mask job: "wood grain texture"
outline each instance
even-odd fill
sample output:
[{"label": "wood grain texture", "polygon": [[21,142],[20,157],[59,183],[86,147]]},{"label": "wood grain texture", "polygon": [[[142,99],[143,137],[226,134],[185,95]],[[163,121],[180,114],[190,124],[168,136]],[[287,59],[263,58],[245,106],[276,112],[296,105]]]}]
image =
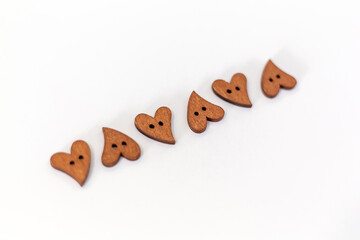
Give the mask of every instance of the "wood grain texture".
[{"label": "wood grain texture", "polygon": [[135,121],[135,125],[138,130],[145,135],[153,139],[164,143],[171,144],[175,144],[175,140],[172,133],[171,128],[171,114],[172,116],[171,110],[167,107],[160,107],[156,112],[154,118],[146,114],[142,113],[136,116]]},{"label": "wood grain texture", "polygon": [[60,152],[61,153],[56,153],[52,156],[50,160],[52,167],[63,172],[67,174],[77,181],[82,187],[87,178],[90,166],[91,156],[90,149],[88,145],[85,141],[79,140],[73,143],[71,147],[71,154]]},{"label": "wood grain texture", "polygon": [[105,141],[104,146],[102,157],[102,162],[104,166],[111,167],[115,165],[119,160],[121,156],[127,159],[132,161],[136,160],[140,157],[141,151],[139,146],[136,141],[131,138],[123,133],[113,129],[109,128],[103,127],[104,141]]},{"label": "wood grain texture", "polygon": [[219,96],[221,98],[231,103],[244,107],[249,107],[253,106],[248,96],[247,89],[247,80],[245,75],[241,73],[238,73],[234,74],[229,84],[228,82],[227,82],[221,79],[215,80],[212,85],[212,88],[215,94]]},{"label": "wood grain texture", "polygon": [[278,93],[280,89],[281,88],[288,89],[292,89],[297,84],[296,79],[292,76],[283,71],[279,68],[270,60],[269,60],[266,65],[263,72],[262,77],[262,82],[261,84],[263,93],[268,97],[271,98],[275,97]]},{"label": "wood grain texture", "polygon": [[225,112],[222,108],[216,105],[209,102],[202,98],[194,91],[193,91],[189,99],[188,104],[188,109],[187,118],[190,129],[196,133],[201,133],[205,131],[207,127],[207,121],[215,121],[213,122],[220,121],[223,117]]}]

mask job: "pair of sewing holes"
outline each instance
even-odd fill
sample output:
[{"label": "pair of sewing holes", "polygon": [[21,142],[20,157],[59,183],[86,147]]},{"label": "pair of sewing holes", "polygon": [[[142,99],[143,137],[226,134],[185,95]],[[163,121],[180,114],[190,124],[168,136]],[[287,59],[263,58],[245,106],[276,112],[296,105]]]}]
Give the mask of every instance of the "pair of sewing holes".
[{"label": "pair of sewing holes", "polygon": [[[273,82],[273,79],[271,78],[268,79],[270,80],[268,81]],[[279,80],[280,76],[280,75],[276,75],[276,76]]]},{"label": "pair of sewing holes", "polygon": [[[112,148],[115,149],[118,147],[117,144],[112,144]],[[127,144],[124,140],[122,143],[123,146],[126,146]]]},{"label": "pair of sewing holes", "polygon": [[[199,115],[199,112],[194,112],[194,115],[197,116]],[[202,107],[202,110],[205,111],[206,111],[206,107]]]},{"label": "pair of sewing holes", "polygon": [[[74,161],[70,161],[70,165],[74,165],[76,163]],[[80,160],[84,159],[83,158],[82,154],[81,156],[80,154],[78,158],[80,159],[78,160]]]},{"label": "pair of sewing holes", "polygon": [[[227,89],[227,93],[231,94],[233,92],[229,89]],[[240,88],[237,86],[234,88],[238,91],[240,91]]]},{"label": "pair of sewing holes", "polygon": [[[164,125],[162,121],[160,121],[158,122],[159,126],[163,126]],[[149,127],[153,129],[154,128],[156,127],[152,124],[150,124]]]}]

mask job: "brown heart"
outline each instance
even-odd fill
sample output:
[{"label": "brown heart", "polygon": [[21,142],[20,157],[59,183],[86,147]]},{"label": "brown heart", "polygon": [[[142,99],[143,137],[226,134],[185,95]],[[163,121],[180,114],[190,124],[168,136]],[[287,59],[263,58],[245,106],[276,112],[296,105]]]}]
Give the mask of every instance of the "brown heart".
[{"label": "brown heart", "polygon": [[71,147],[71,154],[61,152],[59,153],[55,153],[51,158],[51,163],[52,167],[65,173],[72,177],[74,179],[82,186],[87,178],[90,166],[91,156],[90,149],[88,145],[85,141],[79,140],[73,143]]},{"label": "brown heart", "polygon": [[148,115],[143,113],[136,116],[135,121],[135,125],[138,130],[145,135],[153,139],[164,143],[171,144],[175,144],[175,140],[172,134],[171,127],[171,110],[167,107],[160,107],[156,112],[154,118]]},{"label": "brown heart", "polygon": [[266,96],[272,98],[276,96],[281,88],[288,89],[292,89],[296,84],[297,83],[295,78],[283,71],[279,68],[270,60],[269,60],[266,65],[263,72],[262,77],[262,90]]},{"label": "brown heart", "polygon": [[229,102],[240,106],[246,107],[250,107],[253,105],[252,104],[248,96],[247,89],[247,80],[245,75],[241,73],[236,73],[238,74],[234,74],[230,82],[230,83],[220,79],[219,80],[215,80],[212,85],[212,88],[216,95],[217,95],[221,98]]},{"label": "brown heart", "polygon": [[136,160],[140,157],[141,151],[139,146],[136,141],[124,134],[120,132],[110,128],[103,127],[104,138],[105,140],[104,148],[102,156],[102,162],[104,166],[110,167],[114,166],[119,160],[121,156],[125,157],[127,159],[132,161]]},{"label": "brown heart", "polygon": [[189,98],[188,107],[188,111],[187,116],[189,127],[196,133],[201,133],[205,131],[207,127],[207,121],[215,121],[213,122],[219,121],[223,118],[224,114],[224,110],[220,107],[207,101],[199,96],[194,90]]}]

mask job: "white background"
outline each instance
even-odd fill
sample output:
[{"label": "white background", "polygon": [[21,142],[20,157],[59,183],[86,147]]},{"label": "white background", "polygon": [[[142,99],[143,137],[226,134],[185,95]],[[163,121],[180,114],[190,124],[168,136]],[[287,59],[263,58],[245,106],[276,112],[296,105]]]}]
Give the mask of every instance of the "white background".
[{"label": "white background", "polygon": [[[98,1],[0,0],[0,102],[1,106],[0,225],[0,239],[272,239],[277,240],[318,239],[360,239],[360,99],[359,94],[360,22],[359,7],[355,1],[208,1]],[[68,152],[73,141],[84,139],[91,146],[92,164],[88,178],[82,189],[74,180],[49,166],[51,154],[60,151]],[[102,126],[115,128],[134,138],[141,145],[142,155],[138,161],[130,162],[123,158],[114,168],[106,168],[101,163],[103,141]],[[134,116],[142,112],[153,115],[159,106],[169,106],[173,113],[172,123],[176,146],[166,145],[143,136],[134,126]],[[208,129],[202,134],[195,134],[189,129],[186,119],[187,100],[192,90],[208,100],[223,107],[226,115],[221,122],[208,124]],[[248,92],[254,107],[248,109],[229,104],[216,96],[211,89],[212,81],[220,78],[228,81],[237,72],[243,72],[248,77]],[[266,98],[261,92],[260,81],[263,68],[269,57],[284,70],[297,78],[298,84],[292,91],[282,90],[275,99]]]}]

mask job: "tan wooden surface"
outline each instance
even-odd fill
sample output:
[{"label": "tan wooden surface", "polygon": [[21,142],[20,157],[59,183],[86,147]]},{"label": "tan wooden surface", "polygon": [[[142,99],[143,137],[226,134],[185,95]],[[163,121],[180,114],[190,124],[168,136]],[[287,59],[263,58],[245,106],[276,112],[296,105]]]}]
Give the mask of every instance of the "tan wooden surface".
[{"label": "tan wooden surface", "polygon": [[78,140],[73,143],[71,147],[71,154],[60,152],[61,153],[56,153],[52,156],[50,161],[52,166],[56,169],[61,171],[67,174],[77,181],[82,187],[87,178],[90,166],[91,158],[90,148],[86,142],[81,140]]},{"label": "tan wooden surface", "polygon": [[141,151],[139,146],[136,141],[131,138],[125,134],[116,130],[109,128],[103,127],[104,141],[105,141],[104,146],[102,157],[102,162],[104,166],[110,167],[114,166],[119,160],[121,156],[127,159],[132,161],[136,160],[140,157]]},{"label": "tan wooden surface", "polygon": [[197,133],[201,133],[205,131],[207,127],[207,121],[215,121],[213,122],[219,121],[223,118],[224,114],[224,110],[220,107],[207,101],[199,96],[194,90],[189,99],[188,103],[188,107],[187,118],[189,126],[191,130]]},{"label": "tan wooden surface", "polygon": [[247,89],[247,80],[245,75],[241,73],[238,73],[234,74],[229,84],[228,82],[227,82],[221,79],[215,80],[212,85],[212,88],[216,95],[225,100],[236,105],[242,106],[245,107],[249,107],[253,106],[248,96]]},{"label": "tan wooden surface", "polygon": [[156,112],[154,118],[144,113],[137,115],[135,119],[135,125],[138,130],[145,135],[153,139],[164,143],[171,144],[175,144],[175,140],[172,133],[171,126],[171,114],[172,116],[171,110],[167,107],[160,107]]},{"label": "tan wooden surface", "polygon": [[297,84],[296,79],[292,76],[283,71],[279,68],[270,60],[269,60],[266,65],[263,71],[261,84],[263,93],[268,97],[272,98],[276,96],[281,88],[288,89],[292,89]]}]

